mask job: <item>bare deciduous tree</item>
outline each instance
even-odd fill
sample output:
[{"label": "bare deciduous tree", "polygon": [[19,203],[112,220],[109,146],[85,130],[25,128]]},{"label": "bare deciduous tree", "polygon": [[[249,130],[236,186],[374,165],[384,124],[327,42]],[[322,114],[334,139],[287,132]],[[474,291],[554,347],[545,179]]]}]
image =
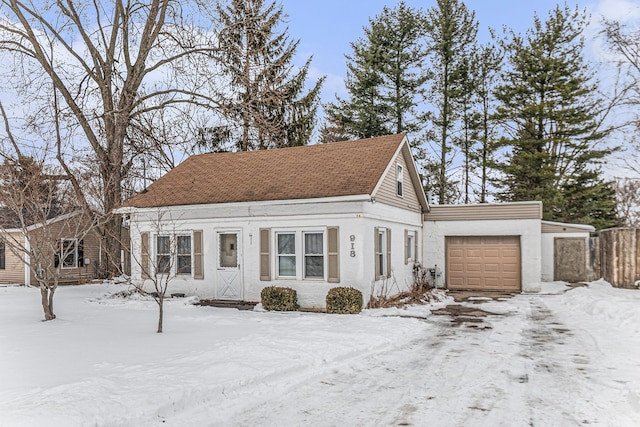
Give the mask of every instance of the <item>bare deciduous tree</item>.
[{"label": "bare deciduous tree", "polygon": [[640,179],[622,178],[617,180],[616,189],[616,193],[618,213],[619,216],[624,225],[628,227],[636,227],[640,228]]},{"label": "bare deciduous tree", "polygon": [[59,182],[59,175],[48,173],[43,162],[26,156],[15,158],[6,158],[0,170],[0,201],[3,205],[0,209],[0,240],[6,251],[10,251],[19,261],[27,265],[41,293],[41,299],[45,320],[52,320],[56,318],[53,307],[54,295],[63,276],[62,271],[64,267],[76,266],[83,262],[79,259],[79,246],[86,235],[91,229],[92,219],[74,203],[75,197],[71,194],[65,194],[64,183]]},{"label": "bare deciduous tree", "polygon": [[620,115],[625,121],[618,125],[623,129],[634,129],[635,131],[624,135],[626,148],[624,160],[627,166],[640,176],[640,113],[638,109],[640,105],[640,28],[629,27],[614,20],[605,20],[603,33],[609,46],[618,58],[622,72],[616,83],[615,103],[616,107],[621,107],[632,114],[624,114]]},{"label": "bare deciduous tree", "polygon": [[[214,44],[197,21],[205,16],[197,11],[198,2],[180,2],[173,0],[90,2],[67,0],[53,2],[37,1],[0,0],[0,51],[9,54],[15,65],[9,83],[22,95],[22,102],[29,104],[31,117],[27,126],[41,134],[55,133],[55,156],[85,209],[97,208],[104,214],[98,224],[103,238],[103,265],[109,267],[112,274],[118,264],[121,221],[109,213],[123,202],[122,188],[139,156],[152,152],[161,159],[166,148],[162,133],[157,132],[154,114],[187,104],[210,107],[214,101],[205,95],[213,79],[194,81],[184,71],[189,69],[197,75],[195,62],[212,53]],[[85,156],[91,162],[90,177],[83,176],[78,169],[78,155],[86,147]],[[87,177],[99,186],[97,194],[88,194]],[[54,115],[56,125],[54,130],[49,129]]]},{"label": "bare deciduous tree", "polygon": [[151,295],[154,299],[158,306],[158,316],[157,333],[163,333],[164,309],[164,303],[169,285],[178,275],[191,272],[191,235],[180,231],[178,221],[173,218],[170,211],[159,209],[152,214],[135,214],[144,216],[143,221],[145,225],[141,227],[141,218],[130,218],[130,223],[135,225],[137,231],[134,235],[139,237],[139,241],[132,242],[131,258],[133,263],[141,272],[140,279],[132,280],[132,286],[141,293]]}]

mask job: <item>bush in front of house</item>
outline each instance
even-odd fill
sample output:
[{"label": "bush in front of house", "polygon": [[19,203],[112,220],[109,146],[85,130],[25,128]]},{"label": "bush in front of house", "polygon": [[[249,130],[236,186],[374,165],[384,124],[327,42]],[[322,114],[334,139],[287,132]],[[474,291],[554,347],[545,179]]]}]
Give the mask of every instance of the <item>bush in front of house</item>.
[{"label": "bush in front of house", "polygon": [[270,311],[296,311],[299,307],[297,301],[297,293],[294,289],[283,287],[269,286],[271,287],[265,287],[261,292],[261,302],[264,309]]},{"label": "bush in front of house", "polygon": [[342,314],[357,314],[362,310],[363,304],[363,295],[359,290],[349,287],[338,287],[330,289],[326,297],[326,309],[327,313]]}]

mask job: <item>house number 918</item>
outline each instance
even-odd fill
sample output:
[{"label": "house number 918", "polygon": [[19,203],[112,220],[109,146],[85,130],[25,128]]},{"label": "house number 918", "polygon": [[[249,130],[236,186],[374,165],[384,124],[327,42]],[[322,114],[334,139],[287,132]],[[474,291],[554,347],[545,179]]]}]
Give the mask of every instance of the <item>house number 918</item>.
[{"label": "house number 918", "polygon": [[351,246],[350,255],[351,257],[355,257],[356,256],[355,247],[355,235],[350,235],[350,241]]}]

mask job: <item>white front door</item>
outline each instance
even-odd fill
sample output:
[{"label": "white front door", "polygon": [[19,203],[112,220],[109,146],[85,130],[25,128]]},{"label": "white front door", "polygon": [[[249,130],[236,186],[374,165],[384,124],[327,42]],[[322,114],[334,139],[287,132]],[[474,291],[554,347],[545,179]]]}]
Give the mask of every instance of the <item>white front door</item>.
[{"label": "white front door", "polygon": [[241,269],[240,232],[236,231],[225,232],[217,232],[218,253],[217,262],[217,275],[216,279],[217,287],[217,298],[228,300],[243,300],[242,288],[243,290]]}]

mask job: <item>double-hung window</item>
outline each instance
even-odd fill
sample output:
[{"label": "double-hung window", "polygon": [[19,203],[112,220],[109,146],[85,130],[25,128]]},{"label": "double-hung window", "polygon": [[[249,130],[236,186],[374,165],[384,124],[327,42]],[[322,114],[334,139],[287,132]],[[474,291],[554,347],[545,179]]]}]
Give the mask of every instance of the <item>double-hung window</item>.
[{"label": "double-hung window", "polygon": [[277,256],[277,277],[296,277],[296,234],[291,232],[280,232],[276,234]]},{"label": "double-hung window", "polygon": [[409,264],[411,262],[416,262],[417,258],[416,231],[405,230],[405,264]]},{"label": "double-hung window", "polygon": [[191,235],[179,235],[175,236],[165,235],[158,235],[156,238],[156,274],[166,274],[189,275],[192,271],[192,240]]},{"label": "double-hung window", "polygon": [[181,235],[177,237],[177,274],[191,274],[191,235]]},{"label": "double-hung window", "polygon": [[304,278],[323,279],[324,277],[324,252],[323,245],[324,237],[323,233],[311,232],[304,232]]},{"label": "double-hung window", "polygon": [[156,236],[156,274],[169,274],[171,270],[171,240],[170,236],[163,235],[165,236]]},{"label": "double-hung window", "polygon": [[375,256],[374,260],[375,274],[375,280],[380,280],[391,276],[391,228],[375,227],[374,230],[374,236]]},{"label": "double-hung window", "polygon": [[61,239],[61,248],[62,268],[77,268],[78,264],[78,243],[77,239]]},{"label": "double-hung window", "polygon": [[275,233],[276,265],[276,276],[280,278],[290,278],[320,280],[325,279],[325,264],[326,252],[325,233],[322,231],[308,231],[299,230],[295,231],[278,231]]},{"label": "double-hung window", "polygon": [[387,251],[387,230],[383,228],[379,228],[377,231],[377,236],[376,267],[376,272],[378,277],[386,277],[388,272]]}]

